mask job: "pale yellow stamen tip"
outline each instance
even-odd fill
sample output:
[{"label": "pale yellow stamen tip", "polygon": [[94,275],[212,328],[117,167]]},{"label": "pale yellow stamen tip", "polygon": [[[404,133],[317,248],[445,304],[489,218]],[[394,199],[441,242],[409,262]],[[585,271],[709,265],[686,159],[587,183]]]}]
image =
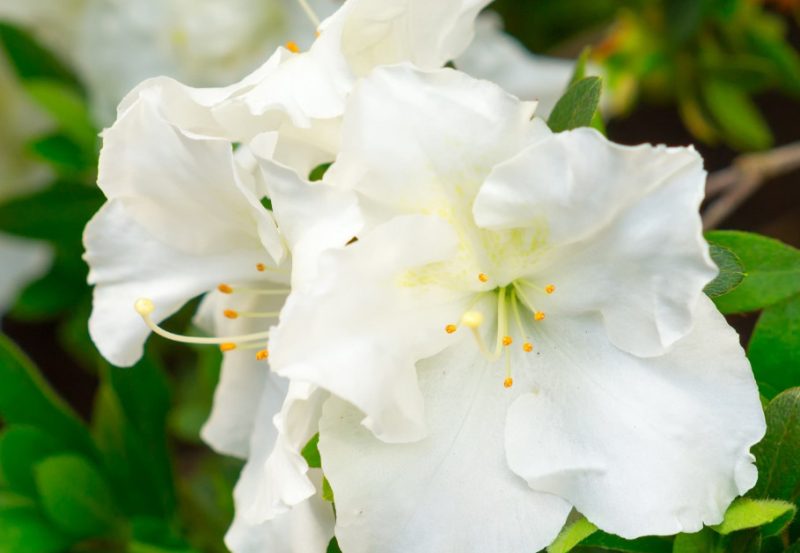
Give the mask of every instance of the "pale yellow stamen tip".
[{"label": "pale yellow stamen tip", "polygon": [[153,301],[147,298],[141,298],[135,301],[134,307],[138,314],[142,316],[146,316],[152,314],[155,308]]},{"label": "pale yellow stamen tip", "polygon": [[230,285],[226,284],[222,283],[224,284],[219,284],[217,288],[221,293],[228,294],[232,294],[234,290]]},{"label": "pale yellow stamen tip", "polygon": [[531,352],[533,349],[533,345],[529,342],[525,342],[522,347],[525,352]]},{"label": "pale yellow stamen tip", "polygon": [[318,38],[321,36],[321,32],[320,31],[316,31],[315,33],[315,37]]},{"label": "pale yellow stamen tip", "polygon": [[509,377],[508,377],[504,380],[503,385],[506,389],[513,387],[513,378]]},{"label": "pale yellow stamen tip", "polygon": [[534,314],[534,319],[537,321],[541,321],[545,319],[545,313],[541,311],[536,311]]},{"label": "pale yellow stamen tip", "polygon": [[457,330],[457,326],[453,324],[448,324],[447,326],[446,324],[445,330],[448,334],[452,334],[456,332]]},{"label": "pale yellow stamen tip", "polygon": [[468,311],[462,316],[461,323],[466,326],[473,329],[477,328],[481,325],[483,321],[483,316],[481,312],[475,311]]},{"label": "pale yellow stamen tip", "polygon": [[479,273],[478,278],[480,282],[484,283],[488,282],[489,278],[489,277],[487,274],[483,273]]},{"label": "pale yellow stamen tip", "polygon": [[226,309],[223,313],[226,318],[231,319],[236,319],[239,317],[239,313],[237,311],[230,309]]},{"label": "pale yellow stamen tip", "polygon": [[550,284],[545,287],[545,291],[547,294],[551,294],[555,292],[556,288],[555,285],[551,284]]},{"label": "pale yellow stamen tip", "polygon": [[504,336],[502,340],[503,347],[504,346],[510,346],[513,342],[513,340],[511,336]]},{"label": "pale yellow stamen tip", "polygon": [[258,263],[256,266],[257,271],[262,272],[264,272],[266,269],[266,265],[263,263]]},{"label": "pale yellow stamen tip", "polygon": [[234,343],[223,343],[219,345],[221,352],[228,352],[236,349],[237,345]]},{"label": "pale yellow stamen tip", "polygon": [[296,42],[290,40],[286,42],[285,46],[287,50],[291,52],[296,54],[300,52],[300,48]]},{"label": "pale yellow stamen tip", "polygon": [[256,359],[260,361],[262,361],[268,359],[269,355],[269,351],[266,349],[262,349],[264,350],[259,350],[256,354]]}]

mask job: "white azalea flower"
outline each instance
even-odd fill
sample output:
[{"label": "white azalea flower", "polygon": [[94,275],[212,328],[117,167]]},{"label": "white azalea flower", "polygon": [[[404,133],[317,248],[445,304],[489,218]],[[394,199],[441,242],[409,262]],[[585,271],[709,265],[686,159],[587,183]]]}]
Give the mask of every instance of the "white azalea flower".
[{"label": "white azalea flower", "polygon": [[[3,123],[0,127],[0,203],[17,196],[32,192],[44,185],[49,175],[48,171],[34,160],[28,149],[28,142],[47,130],[49,123],[43,115],[29,100],[13,74],[4,55],[0,54],[0,119]],[[10,307],[20,291],[30,282],[44,273],[50,264],[52,253],[48,245],[40,242],[0,234],[0,311],[0,315]]]},{"label": "white azalea flower", "polygon": [[[701,291],[717,270],[710,260],[697,212],[705,182],[702,160],[692,148],[615,146],[590,128],[552,135],[538,118],[531,121],[531,107],[490,84],[454,71],[423,72],[402,66],[379,69],[356,86],[344,116],[340,154],[324,179],[329,187],[356,191],[369,226],[355,243],[324,254],[316,277],[294,288],[271,339],[273,369],[286,377],[316,384],[338,397],[327,402],[319,429],[323,467],[336,495],[338,541],[346,553],[458,550],[520,553],[538,550],[553,541],[573,506],[602,529],[625,537],[695,531],[720,521],[730,501],[753,486],[757,476],[749,448],[761,438],[765,426],[753,377],[736,335]],[[274,172],[271,179],[299,187],[291,172]]]}]

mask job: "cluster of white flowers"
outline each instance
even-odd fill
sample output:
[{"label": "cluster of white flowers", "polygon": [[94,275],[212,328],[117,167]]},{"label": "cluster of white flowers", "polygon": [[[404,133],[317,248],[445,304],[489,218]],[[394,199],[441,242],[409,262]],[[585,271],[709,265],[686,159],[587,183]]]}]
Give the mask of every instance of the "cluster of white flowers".
[{"label": "cluster of white flowers", "polygon": [[[248,459],[234,494],[238,512],[225,541],[235,553],[324,552],[334,533],[344,553],[425,553],[436,551],[531,553],[553,542],[574,507],[601,529],[626,537],[694,531],[720,521],[731,500],[754,485],[757,475],[749,449],[764,434],[764,421],[752,373],[734,332],[701,291],[715,274],[697,212],[705,182],[702,160],[692,148],[615,145],[590,128],[554,134],[536,114],[536,103],[521,101],[495,84],[442,65],[459,57],[473,40],[476,18],[489,0],[348,0],[322,24],[310,49],[280,48],[254,73],[226,88],[196,89],[164,77],[143,82],[121,102],[116,123],[104,133],[98,183],[109,200],[86,229],[85,242],[95,296],[90,331],[102,354],[119,366],[134,364],[151,332],[182,342],[218,345],[225,353],[222,376],[203,436],[216,450]],[[158,325],[192,298],[205,293],[197,319],[209,338],[176,335]],[[323,469],[310,468],[301,450],[318,434]],[[323,473],[335,496],[335,507],[323,498]]]}]

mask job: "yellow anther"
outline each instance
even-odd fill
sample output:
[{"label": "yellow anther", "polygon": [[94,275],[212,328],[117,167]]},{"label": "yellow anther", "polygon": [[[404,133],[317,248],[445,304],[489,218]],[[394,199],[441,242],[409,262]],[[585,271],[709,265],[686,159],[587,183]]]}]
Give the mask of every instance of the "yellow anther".
[{"label": "yellow anther", "polygon": [[479,273],[478,278],[480,282],[484,283],[488,282],[489,278],[489,277],[487,274],[483,273]]},{"label": "yellow anther", "polygon": [[266,265],[263,263],[258,263],[256,266],[257,271],[262,272],[264,272],[266,269]]},{"label": "yellow anther", "polygon": [[481,325],[483,321],[483,316],[481,312],[475,311],[468,311],[462,315],[461,323],[466,326],[472,329],[477,329]]},{"label": "yellow anther", "polygon": [[266,349],[262,349],[264,350],[259,350],[256,354],[256,359],[260,361],[267,360],[269,356],[269,351]]},{"label": "yellow anther", "polygon": [[223,313],[226,318],[231,319],[236,319],[239,317],[239,313],[235,310],[230,309],[226,309]]},{"label": "yellow anther", "polygon": [[556,289],[555,285],[551,284],[549,284],[544,289],[547,294],[552,294],[554,293]]},{"label": "yellow anther", "polygon": [[502,339],[502,345],[505,346],[510,346],[513,342],[513,340],[511,336],[504,336]]},{"label": "yellow anther", "polygon": [[506,389],[513,387],[513,379],[512,377],[508,377],[504,379],[503,385]]},{"label": "yellow anther", "polygon": [[522,347],[525,352],[530,352],[533,350],[533,346],[532,343],[528,342],[525,342]]},{"label": "yellow anther", "polygon": [[452,334],[456,332],[457,330],[457,326],[454,324],[448,324],[447,326],[446,324],[445,330],[448,334]]},{"label": "yellow anther", "polygon": [[138,314],[142,316],[149,316],[155,310],[155,306],[152,300],[145,298],[141,298],[135,301],[134,307]]},{"label": "yellow anther", "polygon": [[545,313],[541,311],[538,311],[534,312],[534,319],[537,321],[541,321],[545,319]]},{"label": "yellow anther", "polygon": [[300,48],[296,42],[290,40],[286,42],[285,46],[287,50],[291,52],[296,54],[300,52]]},{"label": "yellow anther", "polygon": [[318,38],[321,36],[321,32],[317,30],[315,33],[315,37]]},{"label": "yellow anther", "polygon": [[222,293],[227,294],[232,294],[234,290],[230,285],[222,283],[218,285],[217,289]]},{"label": "yellow anther", "polygon": [[237,345],[234,343],[227,342],[229,343],[223,343],[219,346],[221,351],[224,352],[228,352],[236,349]]}]

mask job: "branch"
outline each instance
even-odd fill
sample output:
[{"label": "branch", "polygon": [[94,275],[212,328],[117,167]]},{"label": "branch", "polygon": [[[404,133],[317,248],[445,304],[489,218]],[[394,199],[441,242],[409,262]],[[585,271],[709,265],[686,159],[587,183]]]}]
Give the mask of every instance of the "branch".
[{"label": "branch", "polygon": [[708,205],[703,214],[704,229],[710,229],[716,227],[760,188],[764,184],[774,177],[800,169],[800,142],[795,142],[769,151],[742,155],[729,167],[711,174],[708,179],[706,189],[707,198],[718,197]]}]

